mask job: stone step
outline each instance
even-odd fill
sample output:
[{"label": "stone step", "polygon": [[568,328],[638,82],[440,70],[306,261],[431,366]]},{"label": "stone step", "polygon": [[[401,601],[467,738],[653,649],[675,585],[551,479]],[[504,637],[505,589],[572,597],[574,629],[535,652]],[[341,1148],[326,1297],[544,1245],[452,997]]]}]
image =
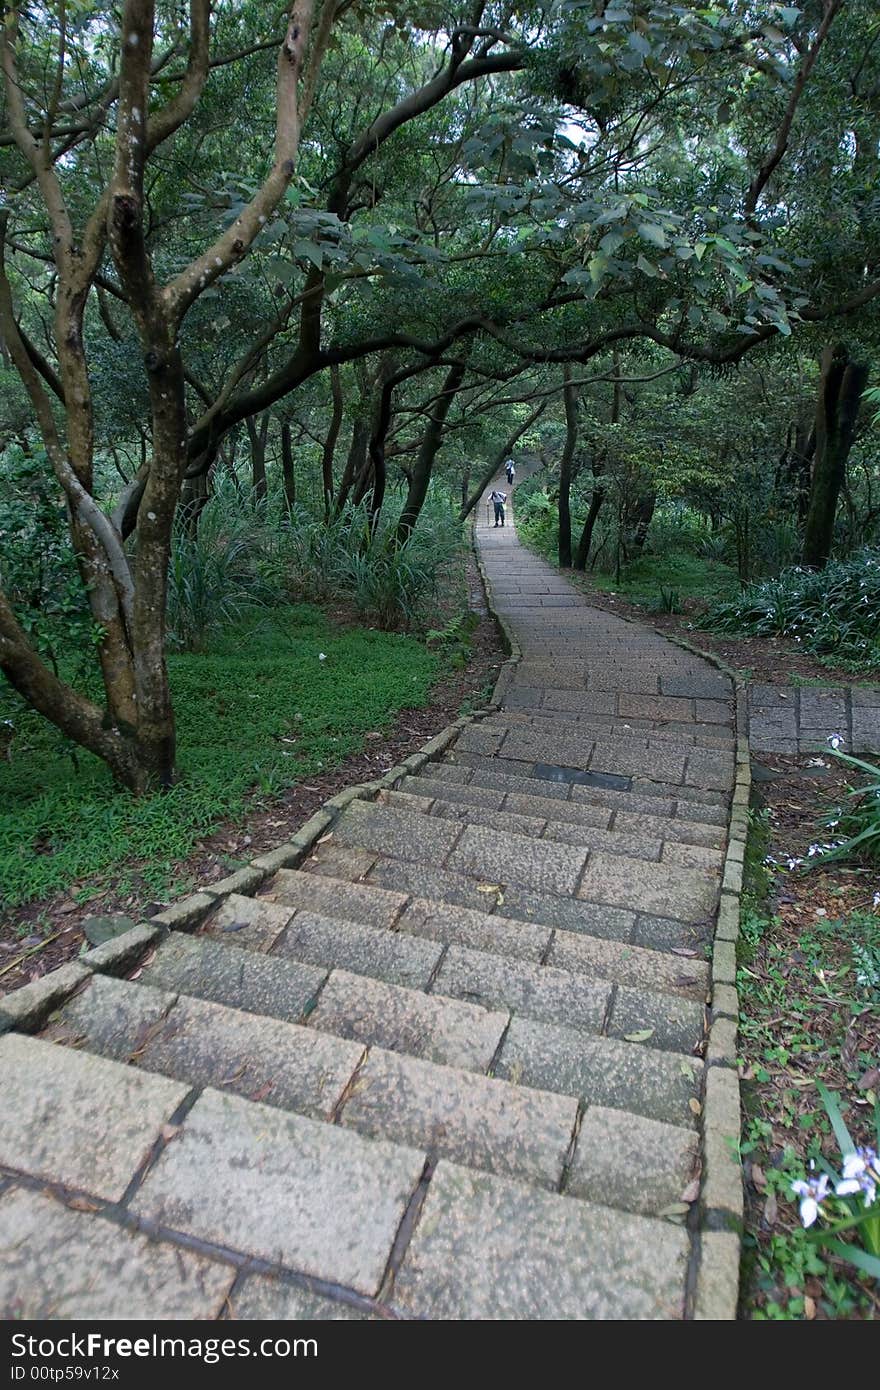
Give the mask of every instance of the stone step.
[{"label": "stone step", "polygon": [[398,1312],[411,1317],[451,1320],[507,1320],[662,1319],[682,1317],[690,1244],[686,1231],[664,1220],[616,1213],[588,1202],[572,1203],[555,1194],[537,1192],[516,1181],[481,1176],[452,1163],[442,1162],[433,1175],[421,1217],[395,1282],[390,1302]]},{"label": "stone step", "polygon": [[[540,958],[547,943],[546,928],[551,928],[629,943],[652,950],[701,952],[713,924],[708,920],[694,923],[610,906],[595,905],[576,899],[546,896],[496,881],[479,882],[448,870],[433,870],[372,854],[358,863],[354,874],[370,873],[366,882],[351,882],[317,872],[332,854],[332,842],[321,845],[301,870],[282,870],[276,874],[257,903],[313,909],[329,916],[392,927],[403,912],[410,922],[414,913],[423,921],[437,920],[447,940],[458,941],[462,910],[471,914],[467,920],[476,931],[478,920],[491,913],[493,918],[479,925],[486,937],[462,942],[526,959]],[[539,925],[544,932],[538,957],[523,928],[526,923]],[[498,934],[506,918],[516,923],[515,947]],[[349,872],[335,857],[331,861],[338,873]]]},{"label": "stone step", "polygon": [[[444,946],[460,946],[509,959],[545,963],[571,973],[703,1001],[708,991],[708,968],[703,961],[537,924],[526,926],[485,913],[427,900],[412,900],[398,918],[393,930],[349,921],[345,917],[298,908],[292,911],[265,904],[285,924],[268,948],[261,942],[256,949],[271,949],[274,955],[326,969],[341,968],[391,983],[427,990],[444,956]],[[206,920],[202,932],[214,938],[228,918],[246,917],[249,900],[231,894],[214,918]]]},{"label": "stone step", "polygon": [[[474,824],[449,824],[422,813],[376,803],[353,802],[334,827],[333,838],[344,845],[366,848],[382,856],[367,872],[376,881],[382,861],[392,860],[416,865],[416,875],[423,875],[428,883],[439,873],[454,872],[477,880],[503,883],[549,895],[574,896],[599,904],[667,916],[675,915],[685,921],[700,923],[714,914],[719,894],[719,876],[710,866],[682,867],[675,863],[654,863],[576,845],[562,844]],[[425,896],[446,898],[448,893],[430,888],[414,890]],[[321,845],[314,856],[320,861]]]},{"label": "stone step", "polygon": [[[662,818],[656,818],[650,833],[631,832],[616,820],[612,829],[594,828],[566,820],[547,819],[510,810],[491,810],[482,806],[472,806],[459,800],[449,801],[442,797],[425,798],[400,789],[380,793],[379,802],[418,813],[542,839],[652,861],[723,870],[724,852],[718,848],[683,843],[674,839],[665,842],[662,831],[665,827]],[[405,785],[418,787],[417,779],[406,779]]]},{"label": "stone step", "polygon": [[605,741],[646,739],[650,742],[661,742],[684,747],[728,751],[735,748],[736,738],[731,729],[721,725],[675,722],[661,722],[616,716],[603,719],[595,715],[579,715],[569,711],[504,709],[499,714],[480,722],[481,732],[492,734],[502,734],[514,729],[533,731],[538,739],[547,736]]},{"label": "stone step", "polygon": [[700,823],[726,827],[728,797],[720,793],[706,792],[697,801],[693,788],[656,782],[643,778],[577,771],[548,764],[528,764],[453,750],[446,763],[430,765],[431,779],[455,780],[457,784],[539,796],[643,814],[662,814]]},{"label": "stone step", "polygon": [[[604,977],[584,976],[564,968],[521,961],[506,961],[502,957],[460,946],[450,946],[431,988],[439,995],[465,1000],[489,1008],[505,1009],[517,1017],[580,1029],[583,1033],[602,1034],[618,1039],[640,1038],[656,1049],[690,1053],[700,1042],[705,1032],[704,1000],[626,985],[615,986]],[[681,978],[693,978],[688,970]]]},{"label": "stone step", "polygon": [[[579,1107],[578,1099],[516,1086],[507,1082],[340,1039],[330,1034],[108,977],[95,976],[85,990],[63,1008],[46,1036],[52,1041],[82,1048],[197,1087],[211,1087],[281,1109],[340,1124],[369,1137],[409,1145],[495,1174],[519,1177],[556,1191],[574,1143]],[[601,1161],[583,1156],[586,1171]]]},{"label": "stone step", "polygon": [[537,823],[594,828],[598,830],[614,830],[633,835],[714,849],[723,849],[727,839],[721,828],[677,819],[673,816],[644,813],[616,810],[611,806],[591,805],[551,796],[529,795],[514,791],[507,792],[463,782],[424,776],[405,777],[395,792],[382,794],[393,804],[402,793],[432,803],[423,809],[433,812],[435,802],[443,802],[443,808],[455,805],[477,808],[489,813],[506,813],[510,820],[510,828],[516,828],[517,817],[523,817],[525,831],[534,830]]},{"label": "stone step", "polygon": [[578,1099],[399,1055],[375,1046],[369,1049],[314,1030],[124,980],[97,975],[57,1015],[42,1037],[202,1089],[210,1086],[262,1104],[349,1127],[366,1136],[421,1148],[434,1157],[444,1157],[497,1175],[518,1177],[555,1191],[563,1182],[567,1194],[653,1215],[679,1196],[692,1170],[696,1135],[690,1130],[629,1115],[629,1127],[610,1155],[601,1133],[626,1119],[619,1110],[589,1109],[581,1125]]},{"label": "stone step", "polygon": [[704,1063],[694,1055],[659,1050],[647,1043],[586,1036],[581,1030],[517,1016],[511,1021],[492,1073],[521,1085],[579,1097],[585,1106],[600,1106],[633,1113],[681,1128],[696,1129],[701,1109]]}]

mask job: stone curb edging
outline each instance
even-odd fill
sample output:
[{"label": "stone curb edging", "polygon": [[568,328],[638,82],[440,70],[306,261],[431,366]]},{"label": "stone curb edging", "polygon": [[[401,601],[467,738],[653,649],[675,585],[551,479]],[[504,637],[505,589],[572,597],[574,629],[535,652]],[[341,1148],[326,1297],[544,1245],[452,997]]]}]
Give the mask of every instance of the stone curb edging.
[{"label": "stone curb edging", "polygon": [[439,760],[465,728],[497,712],[523,653],[513,633],[494,606],[491,585],[476,546],[475,519],[471,526],[472,542],[489,612],[500,633],[508,655],[500,670],[489,704],[455,720],[381,777],[348,787],[327,800],[289,840],[274,850],[258,856],[243,868],[173,904],[160,913],[25,986],[0,997],[0,1034],[11,1031],[37,1031],[53,1013],[95,973],[122,975],[137,965],[171,931],[191,932],[231,894],[252,894],[279,869],[294,868],[303,862],[353,800],[375,800],[382,792],[396,788],[405,777],[418,773],[428,763]]},{"label": "stone curb edging", "polygon": [[715,666],[730,679],[734,687],[736,742],[735,779],[730,814],[728,840],[713,947],[711,1019],[705,1060],[706,1080],[702,1120],[704,1169],[701,1182],[697,1267],[692,1299],[693,1320],[732,1320],[737,1317],[744,1203],[742,1166],[739,1157],[742,1112],[736,1046],[740,1005],[736,983],[736,949],[739,933],[751,784],[748,730],[747,685],[732,668],[718,658],[688,642],[655,628],[659,635]]}]

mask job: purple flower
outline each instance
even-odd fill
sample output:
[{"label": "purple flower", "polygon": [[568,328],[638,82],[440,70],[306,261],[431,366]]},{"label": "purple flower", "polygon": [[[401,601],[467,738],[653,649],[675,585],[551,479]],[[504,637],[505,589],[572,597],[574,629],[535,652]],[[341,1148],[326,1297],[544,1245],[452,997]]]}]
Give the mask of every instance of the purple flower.
[{"label": "purple flower", "polygon": [[823,1174],[817,1178],[813,1177],[803,1180],[799,1180],[792,1183],[791,1189],[794,1195],[800,1198],[799,1209],[803,1225],[808,1228],[814,1224],[819,1214],[821,1202],[830,1194],[829,1178]]}]

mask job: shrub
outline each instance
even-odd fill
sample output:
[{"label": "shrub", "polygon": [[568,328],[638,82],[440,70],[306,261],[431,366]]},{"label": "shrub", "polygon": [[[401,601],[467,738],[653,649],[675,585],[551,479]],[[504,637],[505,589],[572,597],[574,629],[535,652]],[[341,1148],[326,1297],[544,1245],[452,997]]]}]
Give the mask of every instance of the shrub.
[{"label": "shrub", "polygon": [[789,637],[815,654],[856,668],[872,666],[880,660],[880,551],[867,548],[848,559],[829,564],[824,571],[810,571],[797,567],[785,571],[777,578],[748,586],[737,599],[714,606],[704,617],[703,625],[715,632]]}]

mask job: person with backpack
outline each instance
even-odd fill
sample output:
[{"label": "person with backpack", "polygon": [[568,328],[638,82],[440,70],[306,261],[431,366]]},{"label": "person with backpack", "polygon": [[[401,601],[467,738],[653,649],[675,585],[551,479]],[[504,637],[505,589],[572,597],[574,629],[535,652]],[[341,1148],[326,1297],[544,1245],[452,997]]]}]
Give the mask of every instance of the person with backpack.
[{"label": "person with backpack", "polygon": [[515,474],[515,465],[513,459],[509,458],[505,465],[505,469],[509,486],[512,487],[514,482]]},{"label": "person with backpack", "polygon": [[493,490],[490,495],[490,500],[494,507],[495,520],[494,525],[496,527],[505,525],[505,506],[507,498],[507,494],[499,490]]}]

